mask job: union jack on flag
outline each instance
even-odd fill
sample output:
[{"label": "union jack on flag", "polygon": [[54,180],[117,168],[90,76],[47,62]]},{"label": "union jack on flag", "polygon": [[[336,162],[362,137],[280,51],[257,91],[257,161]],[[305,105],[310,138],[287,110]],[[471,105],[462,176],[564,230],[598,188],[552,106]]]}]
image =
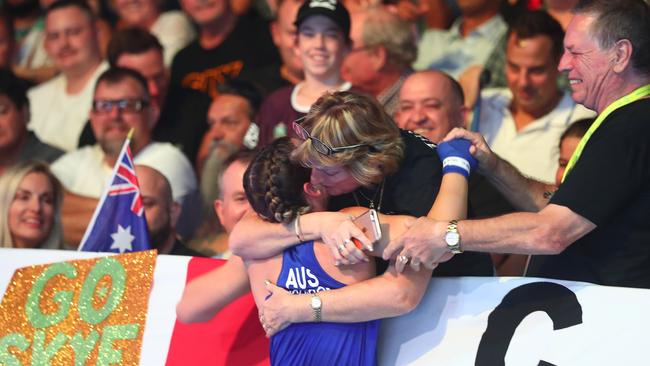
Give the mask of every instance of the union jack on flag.
[{"label": "union jack on flag", "polygon": [[149,235],[143,208],[142,199],[138,182],[135,172],[132,156],[129,146],[130,138],[130,133],[124,144],[112,173],[109,185],[100,200],[82,240],[78,250],[82,251],[105,252],[115,252],[122,253],[130,251],[138,251],[150,249]]}]

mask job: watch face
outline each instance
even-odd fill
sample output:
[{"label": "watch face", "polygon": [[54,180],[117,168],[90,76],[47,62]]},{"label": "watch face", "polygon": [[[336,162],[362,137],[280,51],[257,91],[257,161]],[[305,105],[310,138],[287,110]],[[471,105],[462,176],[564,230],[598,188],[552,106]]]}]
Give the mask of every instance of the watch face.
[{"label": "watch face", "polygon": [[322,303],[320,298],[316,296],[313,296],[311,299],[311,306],[313,309],[317,309],[320,308]]},{"label": "watch face", "polygon": [[459,233],[455,232],[447,232],[445,236],[445,242],[450,246],[455,246],[459,244],[460,237]]}]

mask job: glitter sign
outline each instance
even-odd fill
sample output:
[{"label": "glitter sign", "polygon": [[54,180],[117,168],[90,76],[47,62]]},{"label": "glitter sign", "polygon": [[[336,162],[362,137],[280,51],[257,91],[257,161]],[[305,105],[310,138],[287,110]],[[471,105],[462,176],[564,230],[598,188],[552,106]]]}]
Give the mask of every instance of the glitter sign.
[{"label": "glitter sign", "polygon": [[128,365],[137,365],[139,361],[148,302],[156,258],[156,251],[145,251],[94,259],[68,261],[45,265],[30,266],[16,270],[0,305],[0,365],[50,364],[55,365],[109,365],[113,364]]}]

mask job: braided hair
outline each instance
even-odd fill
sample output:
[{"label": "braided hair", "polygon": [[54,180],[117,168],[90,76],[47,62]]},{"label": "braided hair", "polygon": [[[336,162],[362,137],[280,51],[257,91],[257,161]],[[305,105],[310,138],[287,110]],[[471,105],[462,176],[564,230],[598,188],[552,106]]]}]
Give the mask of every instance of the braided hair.
[{"label": "braided hair", "polygon": [[244,175],[244,189],[251,206],[259,216],[271,222],[288,223],[295,219],[297,215],[309,211],[309,206],[304,196],[302,188],[305,182],[309,181],[311,170],[291,162],[290,156],[294,146],[288,136],[274,141],[259,152],[248,167]]}]

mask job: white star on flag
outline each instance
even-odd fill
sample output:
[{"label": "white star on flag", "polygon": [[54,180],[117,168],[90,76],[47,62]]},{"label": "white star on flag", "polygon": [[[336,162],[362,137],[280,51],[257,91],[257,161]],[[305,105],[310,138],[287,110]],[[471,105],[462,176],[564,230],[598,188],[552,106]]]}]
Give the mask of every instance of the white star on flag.
[{"label": "white star on flag", "polygon": [[133,251],[132,244],[131,244],[135,238],[131,233],[131,226],[127,226],[125,230],[122,226],[118,224],[118,228],[116,233],[111,234],[111,238],[113,239],[113,243],[111,245],[110,249],[118,249],[121,254],[128,250],[129,251]]}]

